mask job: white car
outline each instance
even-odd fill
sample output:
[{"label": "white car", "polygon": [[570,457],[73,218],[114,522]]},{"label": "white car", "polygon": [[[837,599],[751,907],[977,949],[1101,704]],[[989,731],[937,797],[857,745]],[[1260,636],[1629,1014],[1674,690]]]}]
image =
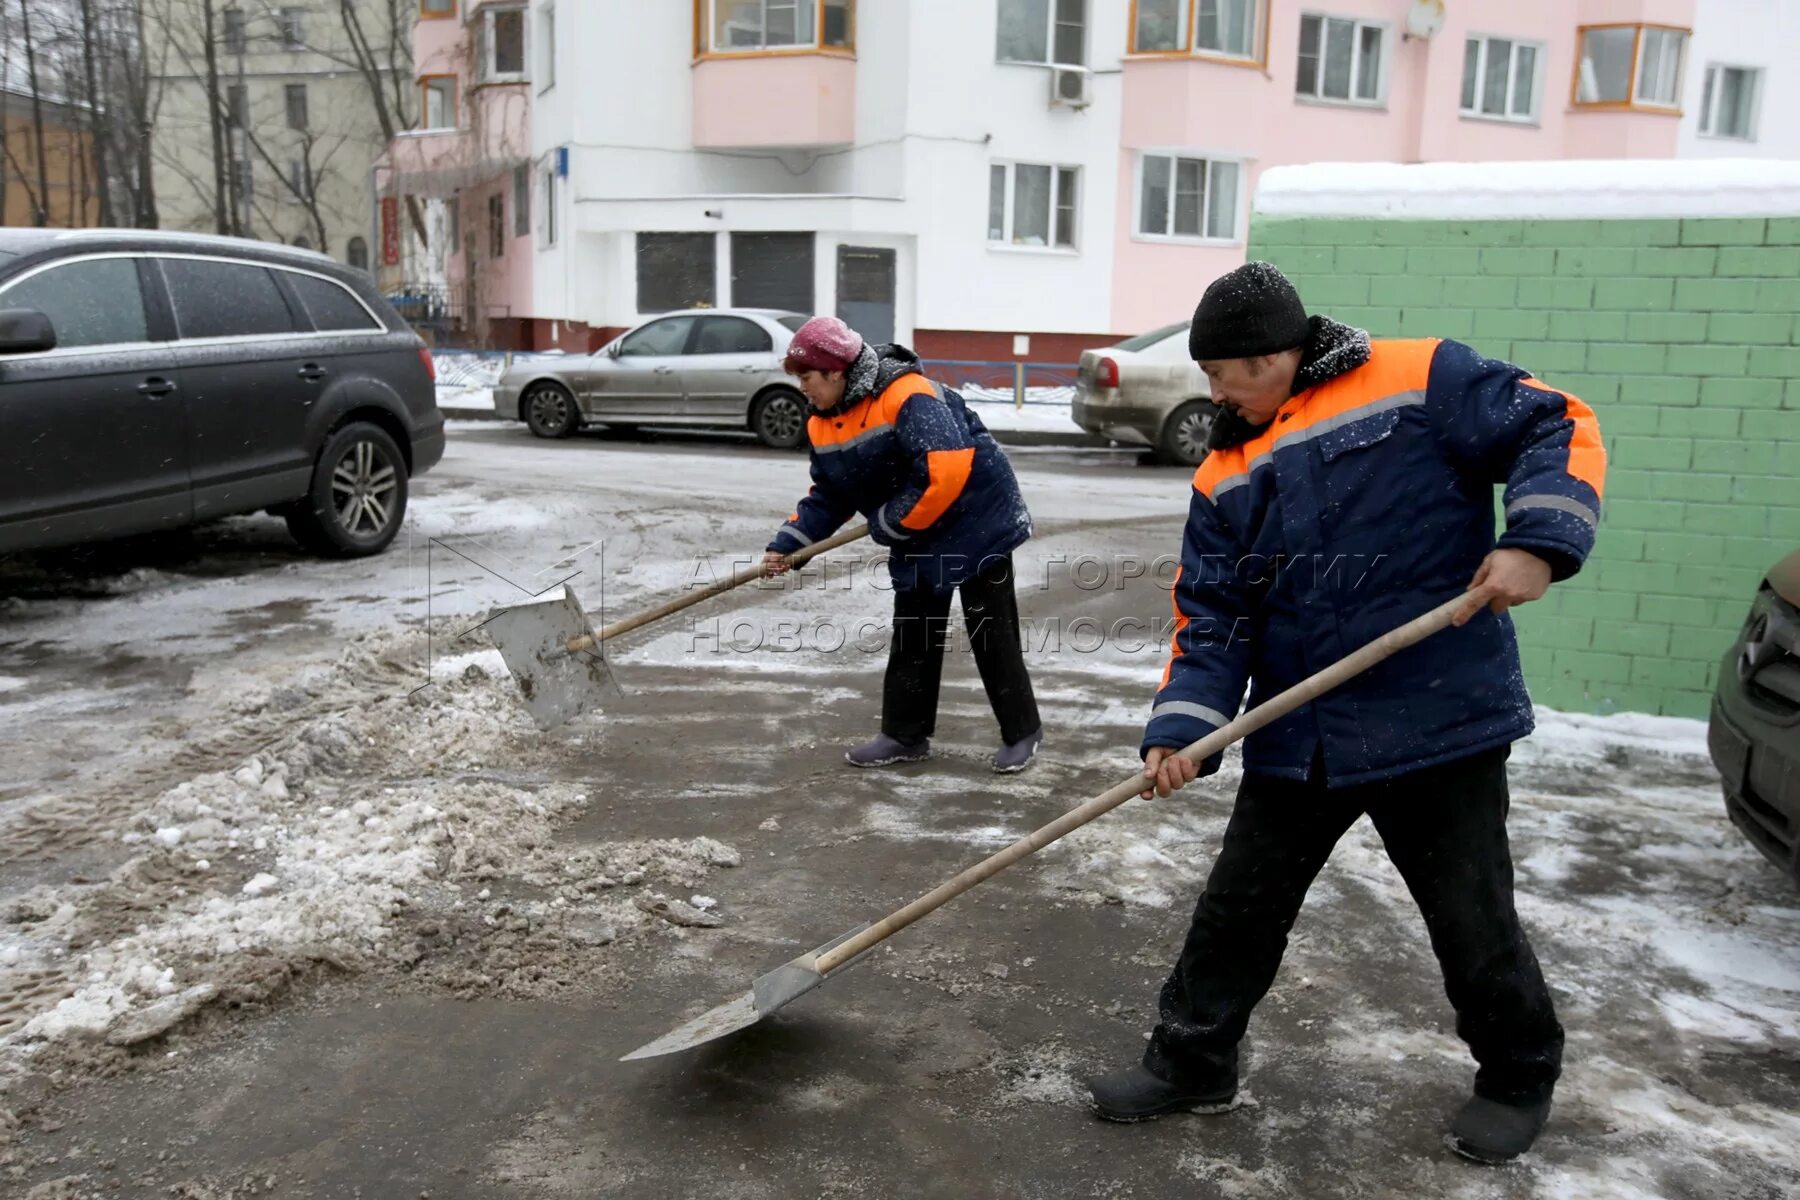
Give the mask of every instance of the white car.
[{"label": "white car", "polygon": [[1207,439],[1215,413],[1208,379],[1187,351],[1189,323],[1184,320],[1105,348],[1082,353],[1072,408],[1073,421],[1087,431],[1117,442],[1147,446],[1164,462],[1195,466],[1206,456]]},{"label": "white car", "polygon": [[794,332],[808,319],[805,315],[756,309],[694,310],[661,316],[627,332],[594,354],[516,361],[494,390],[496,411],[523,421],[541,438],[563,438],[588,424],[630,429],[639,425],[748,429],[769,447],[792,448],[805,443],[807,403],[781,364]]}]

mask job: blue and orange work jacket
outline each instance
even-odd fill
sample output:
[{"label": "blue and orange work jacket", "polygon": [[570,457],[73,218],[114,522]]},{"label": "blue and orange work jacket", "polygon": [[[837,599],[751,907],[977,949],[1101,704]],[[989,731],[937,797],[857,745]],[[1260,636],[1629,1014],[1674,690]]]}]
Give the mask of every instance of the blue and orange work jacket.
[{"label": "blue and orange work jacket", "polygon": [[918,358],[905,348],[884,346],[866,395],[850,396],[833,411],[808,418],[812,487],[767,548],[787,554],[829,536],[857,512],[868,520],[874,540],[890,549],[889,571],[897,588],[949,591],[993,559],[1008,554],[1032,535],[1031,519],[1006,455],[957,392],[929,381],[917,369]]},{"label": "blue and orange work jacket", "polygon": [[[1176,587],[1171,652],[1142,745],[1183,747],[1229,721],[1243,700],[1258,704],[1464,590],[1495,545],[1525,549],[1549,561],[1554,580],[1575,574],[1594,543],[1606,460],[1594,413],[1579,400],[1452,340],[1377,341],[1330,321],[1352,369],[1308,383],[1250,440],[1211,452],[1195,474]],[[1510,743],[1531,732],[1533,721],[1511,620],[1484,610],[1465,625],[1433,635],[1246,739],[1245,770],[1303,780],[1320,753],[1330,787],[1374,781]],[[1503,530],[1496,540],[1495,486],[1503,485]]]}]

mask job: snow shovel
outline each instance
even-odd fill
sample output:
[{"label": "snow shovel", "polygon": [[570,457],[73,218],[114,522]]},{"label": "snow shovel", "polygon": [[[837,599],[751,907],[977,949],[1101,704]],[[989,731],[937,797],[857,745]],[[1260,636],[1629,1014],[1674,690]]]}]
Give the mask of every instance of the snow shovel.
[{"label": "snow shovel", "polygon": [[[1145,790],[1145,777],[1139,772],[988,858],[879,921],[857,928],[755,979],[750,990],[622,1057],[626,1061],[678,1053],[749,1027],[817,987],[885,939],[1029,855],[1130,800]],[[1180,751],[1187,758],[1198,763],[1396,653],[1451,625],[1460,611],[1474,612],[1492,596],[1486,588],[1466,593],[1393,630]]]},{"label": "snow shovel", "polygon": [[[602,643],[768,575],[768,567],[761,561],[726,578],[595,631],[570,587],[566,583],[559,598],[497,609],[482,626],[499,650],[518,687],[528,711],[541,729],[553,729],[594,706],[604,690],[620,691],[600,650]],[[870,532],[865,522],[787,556],[790,565],[796,565],[865,537]]]}]

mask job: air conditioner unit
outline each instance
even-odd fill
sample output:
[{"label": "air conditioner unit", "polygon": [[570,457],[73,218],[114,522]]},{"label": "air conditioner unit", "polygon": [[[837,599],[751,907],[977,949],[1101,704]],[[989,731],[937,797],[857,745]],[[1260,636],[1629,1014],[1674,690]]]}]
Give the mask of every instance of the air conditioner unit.
[{"label": "air conditioner unit", "polygon": [[1091,73],[1087,67],[1063,64],[1052,64],[1049,71],[1050,83],[1050,108],[1064,107],[1079,110],[1091,105]]}]

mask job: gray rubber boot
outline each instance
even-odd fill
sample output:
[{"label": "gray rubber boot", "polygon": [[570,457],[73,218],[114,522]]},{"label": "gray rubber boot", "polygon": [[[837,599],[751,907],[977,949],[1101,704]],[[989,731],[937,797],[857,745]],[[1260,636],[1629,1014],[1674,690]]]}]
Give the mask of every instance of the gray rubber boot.
[{"label": "gray rubber boot", "polygon": [[845,752],[845,761],[850,765],[862,768],[870,768],[910,762],[922,761],[930,757],[930,743],[928,738],[910,746],[884,734],[879,734],[874,738]]}]

